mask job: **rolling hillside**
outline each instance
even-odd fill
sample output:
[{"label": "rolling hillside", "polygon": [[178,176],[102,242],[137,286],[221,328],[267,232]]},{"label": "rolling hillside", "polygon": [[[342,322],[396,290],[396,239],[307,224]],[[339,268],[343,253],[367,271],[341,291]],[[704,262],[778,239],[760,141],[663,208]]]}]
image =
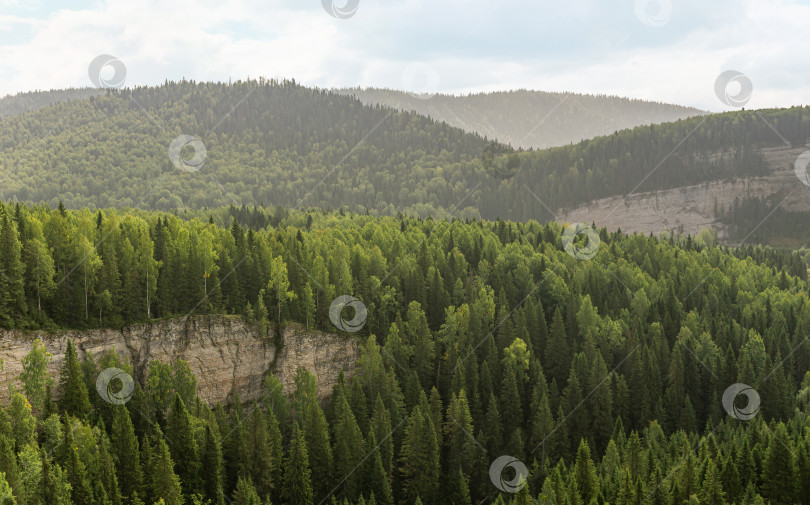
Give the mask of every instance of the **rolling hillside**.
[{"label": "rolling hillside", "polygon": [[387,106],[402,110],[411,110],[457,127],[524,149],[560,146],[638,126],[669,122],[706,113],[687,107],[612,96],[521,90],[472,94],[460,96],[440,94],[425,96],[396,90],[372,88],[351,88],[337,91],[355,96],[366,104]]},{"label": "rolling hillside", "polygon": [[[353,97],[303,87],[292,81],[276,82],[263,80],[225,84],[182,82],[108,93],[90,98],[71,100],[0,120],[0,199],[80,207],[137,207],[161,210],[261,204],[297,208],[343,209],[389,215],[400,213],[422,216],[527,220],[573,220],[646,233],[680,229],[694,233],[709,225],[719,229],[721,239],[742,238],[786,196],[779,212],[808,211],[801,188],[788,195],[796,183],[791,167],[810,137],[810,117],[804,108],[737,112],[694,117],[660,125],[648,125],[565,146],[541,150],[520,151],[426,117],[381,106],[366,106]],[[786,237],[773,226],[759,230],[753,239],[778,244]],[[805,243],[804,230],[789,237],[793,244]],[[784,220],[802,222],[801,216],[787,215]],[[657,203],[634,206],[636,201]]]}]

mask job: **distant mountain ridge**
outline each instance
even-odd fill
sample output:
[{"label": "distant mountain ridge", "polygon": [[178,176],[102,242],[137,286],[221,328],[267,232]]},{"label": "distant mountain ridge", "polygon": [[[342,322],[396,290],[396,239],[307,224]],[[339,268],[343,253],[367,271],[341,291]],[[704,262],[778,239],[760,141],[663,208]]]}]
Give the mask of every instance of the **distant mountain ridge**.
[{"label": "distant mountain ridge", "polygon": [[10,95],[0,98],[0,119],[7,117],[35,111],[41,108],[57,104],[58,103],[70,100],[84,99],[103,94],[106,90],[95,88],[86,87],[88,88],[73,88],[42,91],[21,92],[14,95]]},{"label": "distant mountain ridge", "polygon": [[[16,200],[77,208],[131,207],[173,211],[230,206],[270,205],[291,208],[341,209],[387,215],[405,214],[446,219],[574,220],[643,233],[678,230],[694,233],[707,226],[717,227],[721,239],[797,245],[810,241],[810,218],[803,185],[792,174],[793,164],[810,140],[810,108],[800,107],[703,115],[657,125],[644,125],[564,146],[523,151],[411,111],[400,111],[384,105],[365,105],[357,98],[327,90],[308,88],[291,81],[262,80],[232,83],[171,82],[160,86],[107,91],[100,95],[63,101],[0,120],[0,200]],[[198,139],[205,146],[204,163],[187,171],[170,156],[170,145],[185,134]],[[43,104],[47,95],[36,95]],[[768,218],[768,226],[756,226]]]},{"label": "distant mountain ridge", "polygon": [[396,90],[376,88],[346,88],[335,91],[355,96],[366,104],[387,106],[406,111],[411,110],[457,127],[510,145],[516,148],[544,148],[565,145],[643,125],[669,122],[707,113],[698,109],[676,105],[604,95],[592,95],[524,90],[485,92],[462,95],[437,94],[429,97]]}]

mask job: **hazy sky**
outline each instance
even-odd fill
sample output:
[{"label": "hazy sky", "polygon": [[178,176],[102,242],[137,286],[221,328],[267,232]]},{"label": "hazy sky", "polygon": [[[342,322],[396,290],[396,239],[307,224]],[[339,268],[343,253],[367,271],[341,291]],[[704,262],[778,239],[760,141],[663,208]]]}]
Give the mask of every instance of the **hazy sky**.
[{"label": "hazy sky", "polygon": [[293,78],[302,83],[323,87],[368,86],[456,93],[519,88],[618,95],[690,105],[709,110],[729,110],[715,95],[715,80],[724,70],[736,70],[748,76],[754,88],[747,108],[810,104],[810,1],[779,0],[349,0],[337,0],[333,11],[328,0],[208,0],[204,1],[144,0],[0,0],[0,96],[27,90],[93,85],[88,74],[89,63],[101,53],[116,56],[126,67],[126,86],[162,83],[165,79],[226,80],[260,76]]}]

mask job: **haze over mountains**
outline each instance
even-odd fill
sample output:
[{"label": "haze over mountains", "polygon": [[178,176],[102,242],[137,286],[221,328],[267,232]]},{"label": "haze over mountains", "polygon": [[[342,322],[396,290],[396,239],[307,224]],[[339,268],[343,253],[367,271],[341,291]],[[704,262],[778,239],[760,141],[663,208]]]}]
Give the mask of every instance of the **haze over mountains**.
[{"label": "haze over mountains", "polygon": [[[782,216],[773,227],[754,230],[751,240],[784,245],[802,245],[810,236],[804,215],[810,208],[799,193],[789,193],[796,180],[791,167],[810,137],[810,119],[803,108],[704,115],[694,109],[618,98],[519,91],[456,97],[441,95],[425,100],[403,93],[384,90],[345,90],[339,93],[307,88],[293,82],[260,80],[227,84],[182,82],[120,91],[82,89],[29,93],[0,99],[0,115],[4,115],[0,137],[0,198],[72,207],[138,207],[162,210],[263,204],[297,208],[346,209],[392,215],[402,212],[423,217],[582,221],[631,232],[685,231],[693,234],[712,226],[730,243],[747,235],[760,218],[773,210]],[[667,124],[639,126],[561,147],[521,152],[508,143],[544,110],[546,114],[530,130],[526,142],[560,143],[622,124],[646,123],[699,114]],[[199,138],[205,150],[201,166],[188,171],[178,170],[167,152],[173,140],[183,134]],[[455,127],[450,116],[481,117],[477,122],[461,120],[474,134]],[[385,105],[364,105],[348,91],[368,101],[386,101]],[[784,223],[797,223],[789,231],[779,231]],[[415,106],[422,113],[392,109]]]},{"label": "haze over mountains", "polygon": [[411,110],[449,124],[511,145],[516,148],[544,148],[564,145],[642,125],[669,122],[706,113],[694,108],[612,96],[520,90],[473,94],[458,96],[442,94],[426,94],[378,88],[351,88],[337,91],[357,97],[364,103],[374,105],[379,104],[402,110]]}]

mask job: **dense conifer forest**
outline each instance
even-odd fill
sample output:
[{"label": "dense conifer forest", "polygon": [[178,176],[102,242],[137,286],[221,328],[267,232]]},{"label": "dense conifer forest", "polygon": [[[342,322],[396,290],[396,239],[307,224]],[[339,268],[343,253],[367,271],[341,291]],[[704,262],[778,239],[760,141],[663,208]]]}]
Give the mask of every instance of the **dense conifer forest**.
[{"label": "dense conifer forest", "polygon": [[810,311],[803,255],[760,247],[732,249],[718,246],[708,237],[624,235],[597,230],[586,245],[557,223],[430,219],[282,209],[223,208],[180,215],[152,211],[49,208],[8,203],[0,207],[0,327],[39,329],[107,327],[197,313],[243,316],[283,347],[278,329],[291,322],[337,333],[328,310],[336,296],[353,295],[368,308],[364,327],[351,334],[363,347],[354,375],[340,378],[328,400],[317,401],[315,376],[301,369],[292,385],[268,375],[260,401],[209,406],[196,397],[196,379],[185,362],[152,362],[126,402],[111,402],[95,388],[100,371],[113,367],[136,373],[114,350],[84,357],[70,344],[58,378],[44,372],[51,357],[40,341],[34,342],[0,417],[0,504],[54,504],[400,504],[637,504],[810,503],[810,372]]}]

